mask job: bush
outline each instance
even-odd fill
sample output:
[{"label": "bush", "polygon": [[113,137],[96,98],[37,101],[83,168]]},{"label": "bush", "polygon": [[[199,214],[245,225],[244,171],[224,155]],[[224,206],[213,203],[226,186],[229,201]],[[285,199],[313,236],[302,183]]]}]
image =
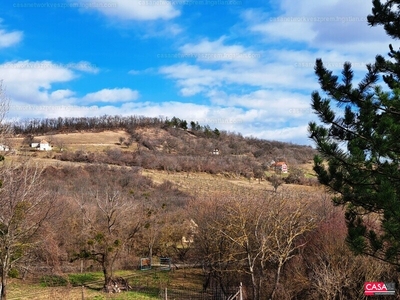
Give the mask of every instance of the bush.
[{"label": "bush", "polygon": [[73,286],[80,286],[86,284],[86,283],[95,281],[99,280],[99,277],[92,273],[84,273],[80,274],[70,274],[68,275],[69,281]]},{"label": "bush", "polygon": [[280,177],[275,174],[271,175],[273,176],[267,177],[267,179],[270,183],[271,181],[271,183],[273,187],[275,192],[277,192],[278,187],[282,185],[284,182],[284,180]]},{"label": "bush", "polygon": [[300,169],[295,168],[290,171],[289,175],[285,178],[285,182],[288,184],[296,184],[305,185],[305,177],[304,172]]},{"label": "bush", "polygon": [[8,275],[10,278],[18,278],[19,275],[19,271],[17,269],[13,268],[9,270]]},{"label": "bush", "polygon": [[43,287],[50,287],[63,286],[67,286],[68,284],[68,279],[62,276],[58,275],[44,275],[43,277],[42,275],[40,282]]}]

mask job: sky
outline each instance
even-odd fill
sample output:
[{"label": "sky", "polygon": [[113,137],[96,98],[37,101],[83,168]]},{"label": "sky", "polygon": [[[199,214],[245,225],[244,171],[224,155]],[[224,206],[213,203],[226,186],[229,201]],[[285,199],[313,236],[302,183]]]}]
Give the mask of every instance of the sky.
[{"label": "sky", "polygon": [[320,88],[313,70],[316,58],[321,58],[327,67],[339,76],[344,62],[351,61],[358,81],[366,73],[366,64],[373,63],[377,54],[387,55],[389,42],[398,47],[385,33],[382,27],[369,27],[366,18],[372,8],[372,1],[360,0],[327,0],[320,2],[313,0],[170,0],[114,0],[94,1],[86,0],[37,2],[8,0],[0,2],[0,78],[11,102],[8,118],[14,120],[37,118],[74,117],[112,115],[134,115],[169,118],[176,117],[247,136],[306,145],[314,145],[308,137],[307,127],[310,121],[317,120],[311,109],[311,93]]}]

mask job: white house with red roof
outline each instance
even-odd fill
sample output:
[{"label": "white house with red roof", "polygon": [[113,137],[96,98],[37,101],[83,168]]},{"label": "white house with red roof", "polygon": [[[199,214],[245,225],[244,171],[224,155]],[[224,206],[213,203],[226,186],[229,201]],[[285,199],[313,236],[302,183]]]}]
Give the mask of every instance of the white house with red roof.
[{"label": "white house with red roof", "polygon": [[276,172],[287,173],[288,171],[288,167],[286,163],[281,161],[282,162],[277,162],[272,165],[272,168],[273,166]]}]

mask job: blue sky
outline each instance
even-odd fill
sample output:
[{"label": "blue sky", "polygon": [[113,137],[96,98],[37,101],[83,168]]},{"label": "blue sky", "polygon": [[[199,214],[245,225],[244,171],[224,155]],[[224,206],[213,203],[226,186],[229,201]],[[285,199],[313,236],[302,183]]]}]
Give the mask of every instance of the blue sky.
[{"label": "blue sky", "polygon": [[91,1],[87,0],[39,2],[40,1],[1,1],[0,6],[0,77],[11,101],[9,119],[69,116],[132,115],[176,117],[249,136],[302,144],[313,144],[307,137],[307,123],[315,118],[310,109],[310,92],[319,88],[313,70],[315,58],[322,58],[327,67],[338,73],[346,60],[352,62],[357,77],[364,74],[365,64],[373,62],[375,55],[387,53],[390,40],[381,28],[369,28],[365,18],[371,12],[372,2],[363,0],[327,0],[322,3],[312,0],[299,1],[291,0],[179,0],[175,1],[149,0],[119,0]]}]

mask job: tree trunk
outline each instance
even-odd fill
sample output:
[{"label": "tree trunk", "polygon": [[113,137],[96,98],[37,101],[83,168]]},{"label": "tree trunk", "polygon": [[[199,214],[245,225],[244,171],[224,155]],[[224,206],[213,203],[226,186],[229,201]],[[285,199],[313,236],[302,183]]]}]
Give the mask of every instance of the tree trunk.
[{"label": "tree trunk", "polygon": [[4,254],[5,254],[3,258],[2,264],[1,281],[1,285],[0,290],[1,288],[0,296],[0,300],[6,300],[7,296],[7,278],[10,267],[10,257],[8,248],[6,246],[6,250]]},{"label": "tree trunk", "polygon": [[102,263],[103,272],[104,278],[104,291],[108,293],[112,291],[112,287],[110,285],[112,280],[111,273],[109,270],[108,262],[105,258]]},{"label": "tree trunk", "polygon": [[280,276],[281,270],[283,266],[283,263],[280,262],[278,265],[277,271],[276,272],[275,281],[274,285],[273,290],[270,297],[271,300],[274,300],[277,288],[280,280]]},{"label": "tree trunk", "polygon": [[7,296],[7,273],[3,268],[1,282],[1,288],[0,286],[1,291],[0,296],[0,300],[6,300]]},{"label": "tree trunk", "polygon": [[153,246],[151,242],[149,245],[149,255],[150,263],[150,267],[152,267],[153,263],[152,257],[153,255]]},{"label": "tree trunk", "polygon": [[254,268],[252,263],[252,259],[251,258],[250,253],[247,253],[247,258],[248,262],[249,272],[251,274],[252,286],[253,298],[254,300],[258,300],[258,291],[257,284],[254,272]]}]

